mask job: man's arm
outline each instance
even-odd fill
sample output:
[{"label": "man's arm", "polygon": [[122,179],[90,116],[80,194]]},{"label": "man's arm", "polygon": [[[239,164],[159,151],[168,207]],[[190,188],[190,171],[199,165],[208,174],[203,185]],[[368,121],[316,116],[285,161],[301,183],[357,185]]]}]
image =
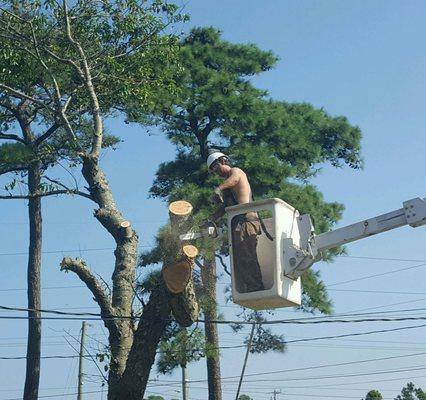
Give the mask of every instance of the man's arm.
[{"label": "man's arm", "polygon": [[216,223],[225,215],[226,211],[224,205],[215,211],[211,217],[211,221],[212,220]]},{"label": "man's arm", "polygon": [[243,173],[240,169],[236,168],[232,168],[230,176],[223,182],[217,187],[222,191],[226,189],[230,189],[237,185],[239,182]]}]

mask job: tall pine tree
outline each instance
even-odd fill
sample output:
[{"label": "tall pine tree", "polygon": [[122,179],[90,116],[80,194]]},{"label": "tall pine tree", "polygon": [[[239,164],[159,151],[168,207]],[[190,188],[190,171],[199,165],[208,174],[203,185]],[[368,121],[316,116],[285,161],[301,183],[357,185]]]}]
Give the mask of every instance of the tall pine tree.
[{"label": "tall pine tree", "polygon": [[[361,167],[360,147],[361,133],[359,128],[352,126],[345,117],[332,117],[325,111],[306,103],[290,103],[272,100],[266,91],[256,88],[250,81],[251,77],[273,68],[278,58],[271,52],[261,50],[253,44],[235,44],[222,40],[220,32],[213,28],[196,28],[182,41],[181,60],[184,69],[178,98],[167,97],[163,117],[160,122],[167,136],[176,147],[176,158],[172,161],[161,164],[151,189],[152,196],[169,200],[185,198],[192,203],[201,220],[212,214],[214,207],[210,202],[212,190],[220,181],[208,172],[205,163],[209,148],[214,147],[230,156],[235,165],[243,169],[248,175],[255,199],[278,197],[294,205],[303,213],[309,213],[313,218],[317,232],[327,231],[342,216],[343,204],[325,202],[321,193],[309,180],[319,172],[321,165],[328,163],[337,168],[345,164],[354,169]],[[303,289],[303,309],[310,312],[331,313],[331,302],[318,272],[309,271],[302,277]],[[212,302],[204,310],[205,320],[216,319],[216,266],[213,251],[204,250],[203,282],[206,293]],[[208,359],[209,399],[220,399],[220,371],[217,359]],[[206,342],[217,341],[217,332],[213,324],[206,323]],[[268,340],[272,337],[268,330],[262,329],[258,333]],[[252,313],[250,319],[259,321],[263,318],[260,313]],[[275,348],[283,351],[283,345]],[[265,349],[262,344],[258,349]]]}]

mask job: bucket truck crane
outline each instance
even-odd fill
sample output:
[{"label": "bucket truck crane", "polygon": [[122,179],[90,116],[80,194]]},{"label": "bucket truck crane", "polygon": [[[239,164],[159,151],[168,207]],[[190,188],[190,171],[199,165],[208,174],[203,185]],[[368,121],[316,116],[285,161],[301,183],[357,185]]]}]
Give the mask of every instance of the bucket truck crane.
[{"label": "bucket truck crane", "polygon": [[[301,283],[300,276],[316,262],[322,260],[322,251],[336,247],[393,229],[407,225],[418,227],[426,224],[426,200],[421,198],[416,198],[403,202],[403,207],[393,211],[324,233],[316,234],[309,214],[301,215],[295,208],[278,198],[274,198],[233,206],[226,208],[232,275],[233,302],[257,310],[285,307],[297,306],[301,304]],[[236,269],[235,264],[241,256],[238,249],[233,244],[233,222],[235,218],[245,217],[248,213],[257,215],[262,224],[262,233],[257,237],[256,252],[263,282],[263,290],[251,291],[240,288],[241,274],[246,273],[243,268]],[[222,230],[212,227],[208,227],[200,232],[181,235],[180,240],[190,240],[204,236],[215,237],[225,234]]]}]

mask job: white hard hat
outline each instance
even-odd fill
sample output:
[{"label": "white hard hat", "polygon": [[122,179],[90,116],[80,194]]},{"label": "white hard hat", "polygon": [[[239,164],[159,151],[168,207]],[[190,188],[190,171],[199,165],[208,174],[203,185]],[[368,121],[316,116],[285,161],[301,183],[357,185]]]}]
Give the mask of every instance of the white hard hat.
[{"label": "white hard hat", "polygon": [[218,151],[215,151],[208,156],[207,161],[207,167],[210,168],[213,163],[219,159],[223,157],[228,158],[226,155]]}]

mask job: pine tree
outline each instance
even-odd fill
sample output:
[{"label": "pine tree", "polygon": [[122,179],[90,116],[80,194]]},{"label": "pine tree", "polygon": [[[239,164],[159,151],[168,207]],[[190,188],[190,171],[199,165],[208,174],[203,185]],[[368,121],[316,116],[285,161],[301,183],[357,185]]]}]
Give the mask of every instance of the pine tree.
[{"label": "pine tree", "polygon": [[[266,91],[258,89],[251,82],[249,78],[273,68],[277,60],[272,52],[261,50],[253,44],[235,44],[222,40],[220,32],[213,28],[194,28],[182,42],[181,62],[184,68],[178,99],[169,97],[165,101],[169,104],[159,121],[166,135],[175,146],[177,151],[175,160],[161,164],[151,189],[152,196],[170,200],[183,198],[191,202],[198,213],[199,220],[208,219],[215,207],[209,202],[213,187],[218,184],[218,179],[207,172],[205,162],[210,146],[218,149],[230,156],[233,162],[247,173],[255,199],[278,197],[295,206],[303,213],[309,213],[313,218],[317,233],[326,231],[341,218],[343,204],[325,202],[321,193],[308,181],[319,172],[322,165],[328,163],[335,167],[346,165],[354,169],[362,167],[360,152],[361,131],[349,123],[345,117],[332,117],[324,110],[305,103],[290,103],[272,100]],[[302,278],[303,288],[303,309],[310,312],[331,313],[331,302],[318,272],[307,271]],[[216,268],[214,250],[226,255],[226,248],[204,249],[205,262],[202,270],[207,276],[203,282],[211,300],[205,311],[205,320],[216,318],[215,295]],[[208,364],[209,399],[221,399],[217,360],[210,360],[214,366]],[[259,351],[265,350],[271,341],[271,331],[262,328],[258,330]],[[216,340],[217,332],[209,332],[210,324],[206,324],[206,340]],[[264,317],[259,313],[251,313],[249,319],[260,323]],[[277,337],[275,350],[284,350],[281,337]],[[154,263],[157,249],[147,258]]]}]

